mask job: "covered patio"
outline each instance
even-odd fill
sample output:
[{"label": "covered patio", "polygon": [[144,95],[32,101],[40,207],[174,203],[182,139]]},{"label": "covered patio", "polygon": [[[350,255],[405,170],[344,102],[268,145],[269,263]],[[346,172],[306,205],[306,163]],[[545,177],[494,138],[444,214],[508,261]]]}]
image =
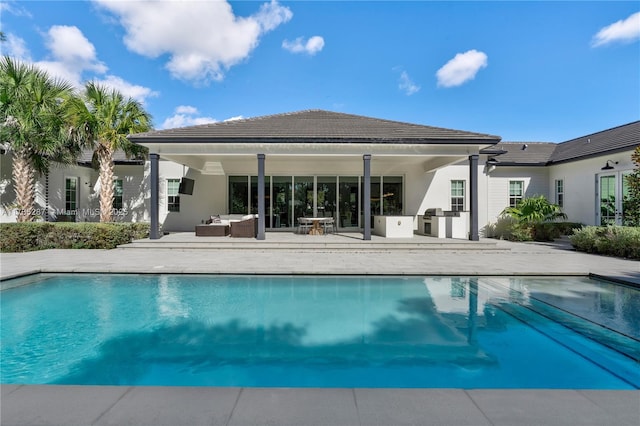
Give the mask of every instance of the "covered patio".
[{"label": "covered patio", "polygon": [[[151,240],[162,237],[160,212],[161,161],[182,165],[197,187],[206,187],[207,191],[198,194],[204,206],[199,214],[184,212],[182,222],[189,221],[196,226],[205,215],[205,209],[226,213],[258,214],[257,240],[265,240],[265,230],[278,228],[293,229],[299,217],[327,215],[334,217],[342,231],[360,232],[364,241],[372,240],[372,216],[407,216],[417,219],[429,207],[443,207],[430,205],[426,195],[432,184],[432,175],[438,170],[453,164],[466,165],[468,185],[468,240],[478,241],[478,175],[484,163],[480,163],[481,152],[499,142],[498,136],[412,124],[319,110],[298,112],[131,135],[130,140],[148,148],[150,153],[149,169]],[[241,195],[236,203],[236,187]]]}]

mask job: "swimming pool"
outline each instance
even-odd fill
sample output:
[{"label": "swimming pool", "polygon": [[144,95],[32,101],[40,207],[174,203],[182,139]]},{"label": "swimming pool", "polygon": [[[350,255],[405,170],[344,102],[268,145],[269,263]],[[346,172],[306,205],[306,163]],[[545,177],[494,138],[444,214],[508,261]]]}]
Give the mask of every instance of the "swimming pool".
[{"label": "swimming pool", "polygon": [[42,274],[4,282],[1,297],[1,382],[30,384],[171,385],[206,386],[507,388],[640,389],[640,290],[588,278],[460,277],[384,277],[133,275]]}]

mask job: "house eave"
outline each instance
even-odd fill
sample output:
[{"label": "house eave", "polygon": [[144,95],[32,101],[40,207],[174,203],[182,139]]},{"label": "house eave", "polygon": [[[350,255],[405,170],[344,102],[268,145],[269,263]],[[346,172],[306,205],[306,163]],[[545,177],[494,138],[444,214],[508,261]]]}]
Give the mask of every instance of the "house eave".
[{"label": "house eave", "polygon": [[433,139],[421,139],[417,138],[403,139],[344,138],[272,138],[268,137],[248,138],[208,138],[186,137],[171,138],[167,137],[151,137],[130,135],[128,138],[135,143],[144,146],[151,144],[168,144],[172,143],[187,144],[225,144],[229,143],[240,144],[289,144],[293,145],[306,144],[344,144],[348,145],[355,144],[409,145],[413,144],[424,145],[462,145],[467,144],[494,145],[499,143],[500,139],[487,138]]},{"label": "house eave", "polygon": [[637,145],[622,147],[610,150],[597,152],[585,155],[574,157],[558,160],[551,160],[546,164],[550,166],[553,165],[562,164],[594,158],[615,154],[628,151],[633,151]]}]

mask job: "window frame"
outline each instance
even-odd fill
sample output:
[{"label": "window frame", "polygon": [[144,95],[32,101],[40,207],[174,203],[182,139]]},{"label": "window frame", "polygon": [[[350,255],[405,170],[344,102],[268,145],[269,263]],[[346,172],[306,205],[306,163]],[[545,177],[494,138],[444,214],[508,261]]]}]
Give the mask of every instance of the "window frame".
[{"label": "window frame", "polygon": [[[466,181],[461,179],[454,179],[450,181],[450,211],[465,211],[466,203]],[[456,188],[454,184],[461,183],[461,188]],[[454,194],[454,191],[458,192],[457,191],[461,189],[461,194]]]},{"label": "window frame", "polygon": [[[79,177],[75,176],[65,176],[65,214],[74,214],[77,212],[79,205]],[[72,191],[68,187],[68,182],[72,182],[71,181],[75,182],[75,187]],[[74,199],[70,202],[69,195],[72,194]]]},{"label": "window frame", "polygon": [[555,204],[562,208],[564,207],[564,179],[556,179],[554,184],[555,190]]},{"label": "window frame", "polygon": [[112,209],[116,210],[120,210],[124,208],[124,184],[123,179],[113,179],[113,196]]},{"label": "window frame", "polygon": [[[517,207],[518,202],[524,198],[524,180],[509,180],[509,207]],[[520,188],[519,189],[520,194],[515,194],[513,190],[514,188],[514,184],[519,184]]]},{"label": "window frame", "polygon": [[[180,198],[179,189],[181,178],[166,178],[167,202],[167,212],[180,213]],[[175,183],[175,188],[170,185]]]}]

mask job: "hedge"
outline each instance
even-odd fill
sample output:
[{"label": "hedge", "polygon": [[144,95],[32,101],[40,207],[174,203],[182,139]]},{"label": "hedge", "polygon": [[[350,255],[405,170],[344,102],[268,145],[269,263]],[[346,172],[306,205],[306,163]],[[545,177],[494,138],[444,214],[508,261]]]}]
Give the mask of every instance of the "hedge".
[{"label": "hedge", "polygon": [[49,249],[110,249],[115,248],[119,245],[129,243],[134,240],[149,237],[149,224],[145,223],[64,223],[42,222],[30,222],[26,223],[0,223],[0,252],[19,252]]},{"label": "hedge", "polygon": [[588,226],[574,231],[574,234],[569,237],[571,243],[576,250],[590,253],[614,256],[632,259],[640,259],[640,227],[610,226],[603,227],[597,226]]},{"label": "hedge", "polygon": [[510,218],[501,218],[496,224],[493,229],[493,233],[497,238],[520,242],[527,241],[537,241],[541,242],[552,241],[564,235],[571,235],[574,229],[581,228],[584,224],[573,222],[553,222],[531,223],[518,223]]}]

